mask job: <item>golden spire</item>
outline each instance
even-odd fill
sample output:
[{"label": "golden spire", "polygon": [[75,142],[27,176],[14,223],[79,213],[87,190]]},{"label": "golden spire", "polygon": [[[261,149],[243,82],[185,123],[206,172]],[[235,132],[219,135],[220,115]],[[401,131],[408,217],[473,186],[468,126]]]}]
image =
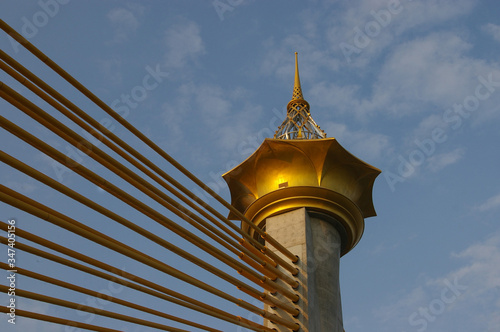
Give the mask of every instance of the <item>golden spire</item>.
[{"label": "golden spire", "polygon": [[317,139],[326,138],[326,134],[322,131],[312,118],[309,111],[310,107],[307,101],[305,101],[302,92],[300,81],[298,65],[298,53],[295,51],[295,75],[293,93],[292,98],[287,106],[287,117],[275,133],[274,138],[283,139]]},{"label": "golden spire", "polygon": [[295,78],[293,92],[292,100],[296,100],[298,99],[302,100],[304,99],[303,96],[300,81],[298,65],[298,54],[299,53],[295,52]]}]

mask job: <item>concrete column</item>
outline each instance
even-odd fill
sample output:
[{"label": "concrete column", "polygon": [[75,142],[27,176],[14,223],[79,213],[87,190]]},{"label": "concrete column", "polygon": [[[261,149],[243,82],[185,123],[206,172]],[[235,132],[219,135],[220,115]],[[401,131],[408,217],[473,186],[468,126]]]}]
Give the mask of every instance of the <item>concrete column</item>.
[{"label": "concrete column", "polygon": [[[339,269],[341,246],[341,237],[337,230],[338,222],[330,216],[314,212],[309,212],[304,208],[271,217],[266,220],[266,232],[293,253],[299,257],[298,267],[300,271],[298,277],[301,285],[295,290],[300,296],[300,300],[296,305],[300,307],[301,313],[296,319],[286,312],[279,309],[266,306],[266,309],[280,316],[298,322],[301,326],[300,331],[309,332],[343,332],[343,328],[339,279]],[[265,325],[281,331],[291,331],[265,320]],[[290,301],[279,294],[277,297],[285,301]],[[279,284],[286,285],[281,280]]]}]

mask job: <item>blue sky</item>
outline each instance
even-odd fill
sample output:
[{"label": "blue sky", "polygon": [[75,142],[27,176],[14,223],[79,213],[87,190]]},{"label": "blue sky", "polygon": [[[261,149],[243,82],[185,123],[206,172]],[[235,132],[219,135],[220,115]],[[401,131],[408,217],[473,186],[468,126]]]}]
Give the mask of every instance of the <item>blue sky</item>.
[{"label": "blue sky", "polygon": [[[42,0],[38,1],[3,1],[0,5],[0,17],[12,26],[226,199],[230,194],[219,176],[247,158],[266,137],[271,137],[283,119],[285,108],[292,95],[294,52],[298,51],[303,94],[311,106],[312,116],[329,137],[335,137],[351,153],[384,171],[375,182],[374,201],[378,216],[367,220],[364,236],[356,248],[341,260],[341,281],[344,323],[346,332],[377,331],[500,331],[500,180],[497,173],[500,168],[500,66],[497,53],[500,47],[500,6],[497,1],[445,0],[271,1],[230,0],[210,1],[95,1]],[[138,213],[126,210],[112,198],[1,130],[2,149],[70,187],[161,233]],[[0,182],[99,229],[107,230],[102,218],[2,164]],[[26,65],[97,119],[105,121],[107,116],[4,35],[0,39],[0,48]],[[114,177],[2,100],[0,113],[90,168]],[[84,243],[37,219],[2,203],[0,207],[0,219],[16,218],[18,225],[80,249]],[[68,271],[19,252],[18,261],[54,276],[89,281],[78,275],[61,275]],[[15,329],[2,318],[0,326],[16,331],[65,331],[45,324],[20,319]],[[115,236],[157,254],[153,246],[122,229]],[[103,260],[135,266],[94,245],[88,249]],[[51,314],[63,314],[67,311],[25,300],[26,307]],[[109,123],[110,130],[140,149],[141,145],[116,123]],[[149,270],[137,267],[149,277],[184,287]],[[225,331],[241,331],[225,324],[202,317]],[[2,73],[1,80],[22,92],[22,88]],[[75,302],[85,302],[86,297],[67,293]],[[184,309],[168,308],[172,312],[191,317]],[[160,164],[159,158],[145,149],[149,157]],[[162,167],[178,178],[178,174],[163,163]],[[122,296],[132,298],[136,295],[123,289]],[[30,281],[21,279],[19,283],[30,287]],[[107,285],[95,279],[98,289]],[[168,262],[181,262],[168,255]],[[130,331],[148,330],[129,326]],[[196,190],[193,184],[183,181],[191,189]]]}]

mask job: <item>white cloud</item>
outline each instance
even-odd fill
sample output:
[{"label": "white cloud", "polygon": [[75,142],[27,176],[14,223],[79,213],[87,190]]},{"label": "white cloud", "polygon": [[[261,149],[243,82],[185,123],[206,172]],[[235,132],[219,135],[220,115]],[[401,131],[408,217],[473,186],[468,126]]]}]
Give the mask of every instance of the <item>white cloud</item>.
[{"label": "white cloud", "polygon": [[438,278],[425,278],[420,284],[409,290],[396,301],[387,305],[382,305],[374,310],[374,316],[384,324],[388,331],[473,331],[500,331],[500,325],[500,303],[498,299],[500,295],[500,233],[482,242],[472,245],[458,254],[452,254],[452,258],[467,261],[459,268]]},{"label": "white cloud", "polygon": [[139,22],[135,16],[130,10],[123,8],[115,8],[110,11],[107,16],[111,23],[115,24],[114,25],[129,29],[130,30],[135,30],[139,26]]},{"label": "white cloud", "polygon": [[[5,325],[7,329],[4,331],[17,332],[33,331],[42,332],[62,332],[66,330],[64,325],[54,324],[49,323],[39,320],[28,318],[21,316],[16,316],[16,324],[7,323],[7,319],[3,319],[0,326]],[[51,308],[54,308],[50,304],[25,298],[18,298],[16,302],[19,301],[18,306],[24,310],[31,312],[35,312],[40,314],[51,315],[51,314],[56,316],[58,315],[50,312]]]},{"label": "white cloud", "polygon": [[230,100],[230,92],[224,91],[221,87],[207,84],[195,84],[191,82],[180,86],[177,90],[176,99],[164,104],[165,114],[165,119],[168,126],[176,131],[180,129],[179,125],[182,121],[189,120],[193,116],[203,121],[203,124],[212,128],[220,124],[220,120],[230,112],[232,107]]},{"label": "white cloud", "polygon": [[246,137],[252,135],[253,125],[257,120],[262,112],[262,107],[249,102],[247,98],[250,94],[239,86],[229,90],[216,85],[188,83],[179,87],[176,93],[176,98],[163,105],[164,112],[163,117],[168,130],[167,134],[169,142],[173,149],[178,149],[187,142],[188,137],[192,132],[197,132],[197,140],[201,137],[215,143],[213,144],[220,149],[231,152],[237,151],[236,146],[244,141]]},{"label": "white cloud", "polygon": [[33,192],[37,189],[37,186],[32,183],[25,182],[11,181],[7,181],[6,186],[20,193],[25,194],[29,194]]},{"label": "white cloud", "polygon": [[438,116],[437,114],[431,114],[421,120],[418,126],[414,129],[413,134],[409,139],[409,143],[414,146],[415,140],[419,140],[428,138],[432,137],[432,133],[436,128],[440,128],[446,130],[448,126],[444,121],[440,113]]},{"label": "white cloud", "polygon": [[374,110],[391,113],[395,115],[407,115],[421,112],[438,111],[440,115],[447,109],[458,103],[462,103],[466,97],[474,94],[479,83],[478,76],[486,77],[490,73],[497,71],[497,65],[487,63],[483,60],[467,56],[467,52],[471,49],[471,45],[459,36],[448,32],[441,32],[432,34],[406,43],[398,46],[384,64],[373,87],[373,92],[363,111],[367,113]]},{"label": "white cloud", "polygon": [[388,136],[381,134],[374,133],[363,130],[356,130],[358,131],[349,130],[346,125],[331,122],[327,122],[321,128],[331,137],[335,137],[339,142],[343,146],[359,158],[370,160],[377,160],[383,157],[390,149],[390,141]]},{"label": "white cloud", "polygon": [[497,195],[492,197],[491,197],[483,203],[476,207],[478,211],[483,212],[498,208],[499,206],[500,208],[500,194]]},{"label": "white cloud", "polygon": [[[275,36],[269,37],[264,44],[266,52],[261,68],[261,74],[273,74],[288,83],[293,72],[293,50],[299,50],[308,60],[301,63],[301,76],[307,100],[310,92],[320,105],[335,105],[338,112],[355,113],[360,119],[375,112],[382,112],[400,116],[421,112],[435,111],[438,107],[441,111],[463,101],[464,97],[473,93],[477,83],[477,76],[492,72],[495,66],[468,54],[474,46],[467,40],[467,31],[460,36],[456,30],[449,29],[449,22],[471,12],[478,0],[430,1],[399,2],[397,13],[391,15],[390,21],[359,55],[359,64],[347,64],[338,44],[344,42],[353,43],[353,28],[364,29],[366,23],[373,21],[397,2],[385,0],[364,0],[352,5],[340,6],[338,2],[323,3],[323,7],[335,6],[335,10],[308,10],[299,16],[308,24],[298,22],[298,27],[303,27],[303,31],[290,34],[278,41]],[[374,82],[371,89],[360,85],[366,75],[370,76],[367,80]],[[445,28],[431,34],[427,34],[436,24]],[[342,83],[332,83],[332,76],[342,77]],[[313,82],[311,91],[307,91],[307,81]],[[407,37],[408,30],[419,37]],[[377,59],[376,66],[371,62]]]},{"label": "white cloud", "polygon": [[205,85],[199,85],[196,90],[196,103],[202,117],[206,123],[213,127],[219,124],[221,119],[231,111],[232,106],[225,93],[219,86]]},{"label": "white cloud", "polygon": [[296,50],[299,54],[300,77],[302,82],[314,81],[318,75],[322,70],[335,71],[339,68],[339,60],[332,57],[329,52],[321,47],[319,39],[312,38],[308,38],[300,34],[293,34],[286,36],[283,40],[276,42],[273,37],[268,39],[263,43],[266,50],[259,73],[263,75],[275,75],[285,82],[289,83],[293,82],[293,77],[295,69],[294,56]]},{"label": "white cloud", "polygon": [[179,69],[185,66],[190,61],[196,61],[197,57],[205,52],[204,44],[200,34],[200,28],[195,22],[186,20],[178,23],[173,26],[166,31],[165,34],[164,40],[166,48],[165,61],[167,67]]},{"label": "white cloud", "polygon": [[104,59],[98,60],[101,68],[101,71],[112,83],[117,85],[122,83],[123,81],[121,70],[122,61],[117,58],[113,58],[115,59]]},{"label": "white cloud", "polygon": [[[422,104],[428,102],[446,107],[455,102],[462,100],[473,88],[468,85],[471,80],[477,81],[475,77],[481,68],[482,61],[464,57],[463,53],[472,47],[458,36],[448,33],[436,33],[398,46],[383,67],[374,88],[373,106],[379,108],[386,108],[392,112],[418,112],[425,111],[425,109],[415,109],[415,103]],[[379,96],[391,95],[388,99]]]},{"label": "white cloud", "polygon": [[[283,61],[293,49],[301,49],[309,59],[311,53],[320,55],[307,68],[301,62],[301,72],[306,73],[311,81],[318,82],[311,91],[321,104],[336,105],[339,112],[355,112],[359,117],[376,111],[402,115],[418,112],[425,112],[437,107],[444,108],[450,107],[474,91],[478,75],[492,72],[492,66],[467,54],[473,46],[467,40],[456,33],[445,30],[409,41],[403,33],[407,31],[425,33],[436,24],[443,25],[468,13],[476,6],[477,0],[427,1],[399,2],[398,13],[392,15],[390,22],[372,41],[359,57],[368,59],[360,60],[367,66],[380,53],[386,49],[388,55],[383,64],[368,68],[371,74],[378,78],[372,88],[371,95],[368,89],[361,90],[357,84],[350,84],[351,78],[344,79],[341,86],[334,83],[325,83],[317,78],[325,72],[342,72],[344,64],[349,71],[349,66],[340,51],[339,44],[343,42],[352,42],[353,30],[356,26],[363,30],[366,23],[376,20],[374,15],[387,11],[390,5],[397,2],[384,0],[376,1],[357,1],[355,5],[342,7],[334,11],[327,10],[319,11],[309,10],[301,15],[308,18],[305,33],[301,34],[290,34],[280,41],[271,36],[264,46],[269,49],[261,69],[262,73],[272,73],[281,78],[289,78],[293,70],[293,61]],[[337,59],[331,53],[339,55]],[[325,61],[333,58],[337,61]],[[338,8],[338,3],[331,3]]]},{"label": "white cloud", "polygon": [[491,35],[496,41],[500,42],[500,26],[492,23],[488,23],[488,24],[482,26],[483,31],[484,31]]},{"label": "white cloud", "polygon": [[189,120],[193,115],[195,108],[193,104],[193,96],[196,90],[196,88],[193,83],[187,83],[178,87],[175,92],[175,98],[170,99],[162,105],[163,112],[162,117],[167,130],[164,134],[165,142],[168,150],[173,151],[186,148],[182,145],[186,143],[186,138],[192,130],[192,125]]},{"label": "white cloud", "polygon": [[359,110],[363,109],[362,104],[363,101],[360,101],[358,95],[360,87],[355,85],[346,85],[340,86],[334,83],[322,81],[314,84],[308,92],[308,100],[314,101],[314,106],[325,107],[334,107],[336,112],[354,113],[359,116],[364,116],[364,113],[359,113]]},{"label": "white cloud", "polygon": [[[405,318],[408,317],[408,309],[418,307],[420,303],[424,302],[427,296],[425,290],[423,286],[418,286],[400,298],[392,304],[387,306],[382,305],[378,308],[374,309],[374,316],[384,323],[389,324],[398,324],[403,326],[407,323]],[[398,323],[395,322],[395,317],[397,317]]]},{"label": "white cloud", "polygon": [[114,29],[114,37],[113,42],[120,43],[128,40],[131,34],[133,34],[138,28],[140,24],[137,15],[142,15],[143,7],[137,6],[132,9],[122,8],[115,8],[108,12],[107,17]]},{"label": "white cloud", "polygon": [[425,0],[423,1],[412,1],[407,4],[405,9],[408,13],[399,23],[397,34],[418,26],[427,28],[431,25],[441,25],[446,22],[455,19],[471,12],[479,0]]},{"label": "white cloud", "polygon": [[[466,0],[444,1],[427,0],[417,1],[364,0],[357,2],[343,11],[336,10],[334,15],[325,21],[331,22],[326,31],[333,52],[338,53],[345,63],[355,67],[366,67],[381,54],[390,48],[392,44],[398,43],[401,37],[405,32],[418,29],[425,31],[436,25],[441,25],[448,21],[455,19],[470,12],[478,0]],[[356,47],[360,51],[346,56],[346,52],[342,51],[341,43]]]},{"label": "white cloud", "polygon": [[465,154],[465,150],[461,148],[458,148],[450,152],[435,155],[431,156],[428,160],[428,167],[432,172],[436,172],[444,168],[457,162],[462,159]]}]

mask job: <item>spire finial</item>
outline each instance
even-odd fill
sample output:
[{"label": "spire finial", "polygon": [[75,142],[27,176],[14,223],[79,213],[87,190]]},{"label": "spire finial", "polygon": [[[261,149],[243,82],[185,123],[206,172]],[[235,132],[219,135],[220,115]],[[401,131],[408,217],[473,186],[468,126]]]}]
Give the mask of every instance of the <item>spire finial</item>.
[{"label": "spire finial", "polygon": [[275,133],[274,138],[281,139],[318,139],[325,138],[326,134],[322,131],[312,118],[309,111],[310,106],[303,96],[302,93],[299,75],[298,64],[298,53],[295,51],[295,79],[292,99],[287,106],[287,117]]},{"label": "spire finial", "polygon": [[301,88],[299,73],[298,64],[298,54],[299,53],[295,52],[295,76],[293,93],[292,100],[296,100],[299,99],[304,100]]}]

